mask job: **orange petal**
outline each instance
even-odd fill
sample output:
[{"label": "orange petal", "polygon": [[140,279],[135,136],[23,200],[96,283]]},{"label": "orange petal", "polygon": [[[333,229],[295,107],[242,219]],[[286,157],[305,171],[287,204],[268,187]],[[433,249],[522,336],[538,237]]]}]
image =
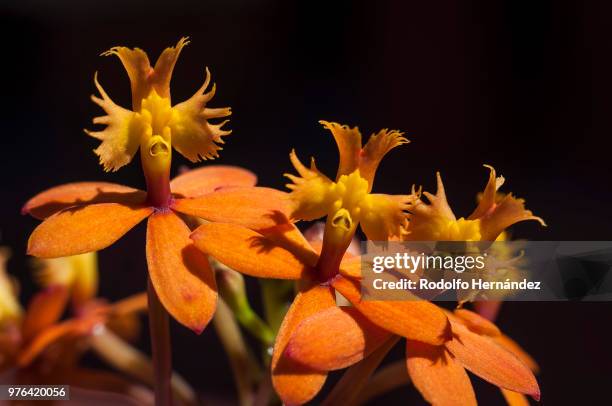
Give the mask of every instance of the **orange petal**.
[{"label": "orange petal", "polygon": [[415,386],[427,401],[433,405],[440,406],[448,405],[452,406],[471,405],[477,405],[475,394],[469,378],[463,366],[442,346],[435,346],[408,340],[406,344],[407,366],[408,372]]},{"label": "orange petal", "polygon": [[464,326],[451,320],[453,335],[453,339],[445,344],[448,349],[465,368],[489,382],[499,387],[530,395],[538,401],[540,394],[538,384],[533,374],[526,365],[510,352],[495,342],[492,338],[474,333]]},{"label": "orange petal", "polygon": [[518,343],[508,336],[502,334],[494,338],[496,342],[506,349],[512,353],[518,358],[526,365],[527,365],[532,372],[537,373],[539,372],[539,367],[537,363]]},{"label": "orange petal", "polygon": [[345,256],[340,265],[339,271],[341,275],[351,278],[356,279],[362,279],[361,266],[361,257],[352,257],[348,258]]},{"label": "orange petal", "polygon": [[102,314],[91,314],[84,317],[68,320],[58,324],[55,324],[43,330],[31,340],[29,344],[23,348],[18,357],[18,364],[22,367],[29,364],[42,352],[52,344],[69,335],[74,336],[80,336],[90,334],[93,328],[104,321]]},{"label": "orange petal", "polygon": [[37,293],[29,303],[22,328],[23,340],[28,341],[37,334],[49,326],[57,322],[63,314],[66,308],[68,300],[68,289],[64,286],[54,285],[41,292]]},{"label": "orange petal", "polygon": [[385,330],[372,323],[354,308],[341,308],[334,306],[317,313],[301,322],[296,328],[285,350],[285,354],[294,360],[317,370],[327,371],[345,368],[361,360],[385,342],[392,335]]},{"label": "orange petal", "polygon": [[530,404],[527,398],[523,394],[507,390],[502,388],[501,392],[505,399],[508,406],[529,406]]},{"label": "orange petal", "polygon": [[299,292],[284,319],[277,336],[274,348],[271,365],[273,386],[281,399],[285,404],[292,405],[304,404],[310,400],[319,392],[327,377],[327,372],[321,372],[298,363],[286,356],[285,349],[293,332],[301,321],[325,309],[336,306],[333,292],[331,288],[319,285],[315,285],[303,289]]},{"label": "orange petal", "polygon": [[152,207],[130,206],[114,203],[102,203],[91,205],[68,208],[51,216],[38,226],[31,235],[28,242],[28,254],[38,257],[49,258],[69,256],[94,251],[98,251],[112,244],[154,211]]},{"label": "orange petal", "polygon": [[201,226],[193,232],[191,236],[197,248],[229,267],[244,274],[258,277],[282,279],[300,279],[303,273],[311,269],[293,253],[281,247],[263,235],[244,227],[235,224],[215,223],[209,223]]},{"label": "orange petal", "polygon": [[319,255],[319,251],[317,251],[305,237],[295,224],[291,223],[283,224],[262,231],[261,233],[268,239],[272,241],[281,247],[286,249],[298,257],[304,263],[312,267],[314,267],[318,261]]},{"label": "orange petal", "polygon": [[290,206],[287,193],[270,188],[256,187],[238,187],[219,190],[194,199],[176,199],[173,208],[178,211],[183,213],[215,222],[236,223],[255,230],[262,230],[289,222]]},{"label": "orange petal", "polygon": [[17,361],[19,366],[24,367],[28,365],[42,352],[52,344],[63,337],[69,334],[74,333],[77,326],[74,319],[52,326],[44,330],[33,339],[30,344],[25,347],[20,353]]},{"label": "orange petal", "polygon": [[29,214],[38,219],[43,219],[59,211],[72,206],[79,205],[99,203],[120,203],[128,205],[141,204],[146,200],[146,193],[140,190],[117,184],[102,182],[78,182],[76,183],[70,183],[51,188],[31,198],[22,208],[22,214]]},{"label": "orange petal", "polygon": [[499,336],[501,333],[498,327],[490,321],[476,313],[466,309],[454,309],[454,315],[460,318],[463,323],[471,330],[479,334],[490,336]]},{"label": "orange petal", "polygon": [[217,297],[217,290],[214,275],[207,258],[193,244],[189,237],[190,231],[186,224],[172,211],[154,213],[148,220],[146,250],[150,278],[162,304],[171,315],[179,322],[197,333],[201,333],[213,316],[216,307]]},{"label": "orange petal", "polygon": [[361,300],[361,294],[357,283],[342,277],[338,277],[332,281],[332,286],[336,289],[372,322],[387,330],[403,337],[436,345],[442,344],[449,338],[450,326],[444,313],[436,306],[429,302],[423,300],[403,301],[385,301]]},{"label": "orange petal", "polygon": [[170,183],[172,192],[181,196],[191,198],[202,196],[223,187],[252,186],[256,184],[257,178],[255,174],[243,168],[232,166],[215,165],[213,166],[206,166],[188,171],[174,178]]}]

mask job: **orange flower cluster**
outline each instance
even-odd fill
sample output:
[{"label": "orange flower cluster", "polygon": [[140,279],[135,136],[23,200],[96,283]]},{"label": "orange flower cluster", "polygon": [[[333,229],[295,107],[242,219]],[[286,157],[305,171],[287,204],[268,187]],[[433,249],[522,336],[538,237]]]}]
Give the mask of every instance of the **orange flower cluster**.
[{"label": "orange flower cluster", "polygon": [[[5,268],[5,250],[0,252],[0,287],[3,299],[3,312],[0,316],[0,378],[4,384],[27,385],[73,385],[74,399],[90,400],[82,389],[93,390],[133,397],[136,385],[122,375],[79,365],[79,361],[85,352],[92,350],[108,362],[129,375],[143,377],[153,374],[145,357],[128,343],[135,339],[140,328],[138,314],[146,309],[147,302],[145,294],[138,294],[113,303],[108,303],[97,296],[97,265],[95,253],[84,254],[73,257],[41,261],[37,263],[40,282],[44,289],[34,295],[25,309],[21,309],[13,283],[7,284],[10,280]],[[133,361],[143,361],[137,374],[121,362],[117,363],[111,353],[131,356]],[[62,318],[65,312],[71,313],[68,318]],[[9,315],[8,308],[16,310]]]},{"label": "orange flower cluster", "polygon": [[[277,333],[270,365],[274,388],[286,405],[307,403],[321,390],[329,371],[350,367],[402,336],[406,341],[406,361],[410,376],[426,400],[437,405],[476,404],[476,398],[465,369],[502,388],[508,399],[522,399],[522,393],[538,399],[540,394],[531,359],[491,323],[468,310],[447,311],[427,301],[386,302],[362,300],[359,287],[360,259],[346,252],[359,227],[370,240],[473,241],[494,241],[512,224],[525,220],[543,221],[524,208],[524,200],[497,193],[504,180],[492,169],[479,205],[469,217],[457,219],[447,201],[439,173],[437,194],[413,190],[408,195],[373,194],[374,178],[382,158],[393,149],[408,142],[401,132],[385,129],[371,136],[364,145],[359,129],[321,121],[336,141],[340,155],[338,171],[333,180],[318,170],[313,159],[309,167],[302,164],[293,151],[289,156],[298,175],[288,174],[290,193],[255,186],[256,176],[242,168],[215,165],[197,169],[169,180],[172,147],[191,161],[216,158],[226,131],[207,120],[230,115],[230,108],[208,108],[215,91],[205,92],[209,84],[209,72],[203,86],[189,100],[172,106],[170,95],[170,77],[179,54],[188,41],[184,38],[174,47],[166,49],[152,68],[143,50],[116,47],[104,54],[119,56],[132,83],[132,111],[115,105],[95,79],[101,98],[91,97],[108,114],[93,121],[107,126],[101,131],[87,133],[103,141],[95,151],[106,170],[116,170],[129,162],[140,147],[147,192],[116,184],[95,182],[67,184],[50,189],[29,200],[22,211],[44,220],[29,237],[28,254],[43,258],[62,257],[100,250],[112,244],[147,217],[146,251],[150,280],[163,306],[178,321],[199,334],[212,319],[217,302],[217,289],[209,258],[250,277],[294,280],[298,291]],[[296,221],[326,218],[322,242],[310,243],[296,226]],[[193,232],[179,215],[191,216],[203,223]]]}]

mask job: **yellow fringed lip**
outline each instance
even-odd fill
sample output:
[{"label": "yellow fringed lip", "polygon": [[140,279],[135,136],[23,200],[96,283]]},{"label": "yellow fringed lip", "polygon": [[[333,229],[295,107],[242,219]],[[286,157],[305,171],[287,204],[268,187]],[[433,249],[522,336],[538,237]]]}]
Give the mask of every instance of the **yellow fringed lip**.
[{"label": "yellow fringed lip", "polygon": [[231,115],[231,108],[210,108],[206,106],[214,96],[216,88],[214,83],[209,91],[210,73],[207,67],[204,83],[192,97],[185,101],[174,105],[171,104],[170,83],[174,67],[182,49],[190,42],[185,36],[174,47],[165,48],[153,68],[146,53],[138,48],[114,47],[102,54],[104,56],[114,55],[119,57],[130,79],[132,98],[132,110],[126,109],[114,103],[100,84],[96,73],[93,79],[101,97],[92,95],[91,99],[105,111],[106,115],[94,118],[92,123],[105,125],[105,129],[98,131],[84,130],[87,134],[103,142],[94,151],[99,157],[101,163],[106,171],[115,171],[130,162],[140,146],[153,136],[164,136],[176,150],[192,162],[217,158],[223,142],[222,137],[232,132],[223,128],[227,120],[217,124],[209,123],[210,119],[222,118]]},{"label": "yellow fringed lip", "polygon": [[456,218],[447,200],[444,187],[440,173],[436,173],[437,181],[437,190],[435,195],[427,192],[422,193],[430,203],[424,202],[420,197],[415,201],[411,211],[410,221],[403,239],[417,241],[494,241],[510,226],[520,221],[534,220],[546,227],[545,221],[525,208],[525,201],[510,194],[503,194],[497,191],[503,184],[505,180],[502,176],[497,177],[495,169],[491,166],[483,165],[490,171],[488,181],[483,192],[479,194],[479,203],[473,213],[466,218]]},{"label": "yellow fringed lip", "polygon": [[395,196],[371,193],[376,170],[383,157],[392,149],[409,141],[399,131],[385,129],[371,136],[366,144],[362,145],[361,134],[357,127],[351,128],[347,126],[325,121],[319,122],[332,133],[339,149],[340,161],[336,180],[332,181],[318,170],[313,158],[309,168],[302,164],[293,150],[290,155],[291,162],[299,175],[285,174],[292,182],[286,186],[291,190],[290,197],[294,204],[293,219],[312,220],[327,216],[337,220],[331,222],[349,232],[354,229],[359,222],[369,239],[376,240],[386,240],[391,236],[398,236],[407,219],[406,211],[414,199],[412,195]]}]

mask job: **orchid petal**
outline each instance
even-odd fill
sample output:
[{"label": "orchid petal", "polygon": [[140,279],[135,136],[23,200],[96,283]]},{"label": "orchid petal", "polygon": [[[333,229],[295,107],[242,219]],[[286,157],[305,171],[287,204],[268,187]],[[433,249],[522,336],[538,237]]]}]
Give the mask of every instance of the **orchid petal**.
[{"label": "orchid petal", "polygon": [[513,354],[495,342],[492,338],[474,333],[460,323],[453,322],[451,318],[453,338],[445,344],[449,350],[464,367],[485,380],[499,387],[522,393],[531,395],[534,399],[539,400],[540,392],[537,381],[528,367]]},{"label": "orchid petal", "polygon": [[213,272],[205,255],[196,249],[189,237],[190,231],[186,224],[172,211],[155,213],[149,218],[147,230],[147,260],[150,278],[162,304],[176,320],[197,333],[201,333],[213,316],[217,301],[217,289]]},{"label": "orchid petal", "polygon": [[281,399],[285,404],[292,405],[303,404],[309,401],[320,391],[328,374],[300,364],[285,355],[285,349],[295,329],[301,321],[325,309],[336,306],[335,299],[331,288],[319,285],[315,285],[303,289],[298,293],[284,319],[277,336],[271,362],[273,386]]},{"label": "orchid petal", "polygon": [[429,202],[429,204],[425,203],[421,198],[417,198],[410,209],[411,214],[408,229],[409,233],[407,239],[415,241],[437,241],[445,238],[440,235],[440,227],[444,228],[449,223],[457,220],[449,205],[446,197],[445,190],[440,173],[436,173],[437,183],[437,191],[435,195],[427,192],[422,192]]},{"label": "orchid petal", "polygon": [[223,187],[252,186],[256,184],[257,178],[255,174],[243,168],[233,166],[211,165],[190,170],[174,178],[170,184],[172,192],[183,197],[192,198],[198,197],[212,192]]},{"label": "orchid petal", "polygon": [[468,218],[469,219],[477,219],[483,217],[495,205],[497,196],[497,191],[503,184],[505,180],[503,176],[496,177],[496,171],[491,165],[483,165],[490,170],[489,178],[481,197],[478,206]]},{"label": "orchid petal", "polygon": [[375,174],[380,163],[385,155],[394,148],[410,142],[403,136],[403,133],[395,130],[384,129],[375,134],[371,135],[361,153],[361,158],[359,168],[362,177],[368,181],[370,191],[372,190]]},{"label": "orchid petal", "polygon": [[385,329],[398,335],[414,340],[436,345],[444,343],[449,337],[450,326],[444,313],[436,306],[429,302],[419,299],[404,301],[385,301],[363,300],[357,283],[340,276],[334,279],[330,284],[337,290],[359,311],[372,322]]},{"label": "orchid petal", "polygon": [[337,123],[322,120],[318,122],[331,132],[337,144],[340,157],[338,170],[336,178],[337,179],[342,175],[347,175],[353,172],[359,168],[360,156],[362,145],[362,139],[360,131],[357,127],[351,128],[345,125],[341,125]]},{"label": "orchid petal", "polygon": [[99,147],[93,151],[99,156],[100,163],[103,165],[105,171],[116,171],[123,166],[130,162],[138,149],[141,139],[147,132],[147,124],[140,114],[134,112],[119,106],[113,102],[104,90],[98,81],[97,74],[94,77],[94,82],[102,98],[91,95],[92,101],[97,104],[105,111],[106,115],[94,118],[93,123],[105,125],[106,129],[99,131],[84,130],[86,134],[102,141]]},{"label": "orchid petal", "polygon": [[123,46],[116,46],[102,53],[102,56],[110,56],[114,55],[118,57],[122,63],[127,73],[130,80],[132,97],[132,105],[134,111],[140,111],[141,101],[148,96],[152,89],[151,85],[148,79],[153,72],[148,56],[142,49],[138,48],[131,49]]},{"label": "orchid petal", "polygon": [[368,239],[374,241],[387,241],[389,237],[400,236],[402,229],[408,224],[406,211],[414,199],[412,195],[398,195],[370,194],[364,200],[360,206],[364,214],[360,219],[361,226]]},{"label": "orchid petal", "polygon": [[300,363],[318,370],[327,371],[345,368],[361,360],[385,342],[392,334],[374,324],[354,308],[348,308],[330,307],[307,318],[297,325],[285,350],[286,355]]},{"label": "orchid petal", "polygon": [[208,108],[207,104],[213,97],[215,93],[215,85],[212,86],[211,90],[205,93],[210,83],[210,72],[206,67],[206,77],[202,86],[191,98],[173,107],[173,114],[168,124],[172,133],[172,143],[176,150],[192,162],[197,162],[203,159],[213,159],[218,157],[218,151],[222,149],[218,144],[224,143],[221,137],[231,134],[231,130],[226,130],[222,128],[228,119],[218,124],[212,124],[207,121],[212,118],[219,118],[231,115],[231,108]]},{"label": "orchid petal", "polygon": [[209,223],[201,226],[193,232],[191,236],[197,248],[229,267],[244,274],[258,277],[282,279],[300,279],[304,273],[311,269],[302,260],[293,253],[281,247],[263,235],[244,227],[235,224]]},{"label": "orchid petal", "polygon": [[287,223],[290,209],[287,194],[271,188],[255,187],[236,187],[223,189],[192,199],[177,199],[171,208],[182,213],[201,218],[209,221],[239,224],[252,229],[260,231],[281,224]]},{"label": "orchid petal", "polygon": [[103,322],[102,316],[97,314],[90,315],[92,316],[68,320],[58,324],[55,324],[44,329],[31,340],[28,345],[23,348],[19,354],[17,362],[20,367],[24,367],[28,365],[40,354],[51,345],[61,339],[67,336],[79,336],[91,334],[93,328]]},{"label": "orchid petal", "polygon": [[31,342],[20,351],[17,362],[19,366],[24,367],[28,365],[46,349],[51,345],[67,335],[74,333],[76,327],[75,320],[69,320],[69,321],[54,325],[44,330],[32,339]]},{"label": "orchid petal", "polygon": [[530,220],[538,221],[542,226],[546,226],[544,220],[536,216],[529,210],[525,209],[524,203],[524,199],[520,199],[508,194],[485,215],[484,217],[480,218],[480,224],[482,239],[486,241],[495,241],[498,236],[508,227],[518,222]]},{"label": "orchid petal", "polygon": [[103,203],[91,205],[72,207],[55,214],[43,221],[32,233],[28,242],[28,254],[38,257],[49,258],[69,256],[94,251],[98,251],[112,244],[153,212],[153,208],[140,206],[130,206],[114,203]]},{"label": "orchid petal", "polygon": [[534,373],[538,373],[540,368],[535,360],[514,340],[507,335],[501,334],[493,339],[500,345],[515,355],[519,359]]},{"label": "orchid petal", "polygon": [[22,208],[22,214],[29,214],[34,217],[42,220],[59,211],[72,206],[99,203],[118,203],[128,205],[134,205],[143,204],[146,199],[146,192],[122,185],[104,182],[78,182],[74,183],[70,183],[51,188],[31,198]]},{"label": "orchid petal", "polygon": [[461,322],[467,326],[471,330],[479,334],[496,337],[500,335],[501,333],[499,329],[495,324],[483,317],[476,313],[466,309],[456,309],[453,314],[459,318]]},{"label": "orchid petal", "polygon": [[285,224],[280,224],[274,227],[260,231],[262,235],[279,246],[291,252],[305,264],[313,268],[319,260],[319,253],[305,237],[294,223],[287,223]]},{"label": "orchid petal", "polygon": [[56,285],[48,288],[34,295],[29,304],[25,316],[22,327],[22,333],[24,341],[28,341],[43,330],[57,322],[65,312],[69,296],[67,287]]},{"label": "orchid petal", "polygon": [[442,346],[435,346],[408,340],[406,344],[407,366],[408,372],[415,386],[423,396],[428,403],[437,406],[448,406],[477,405],[475,394],[469,378],[463,366]]},{"label": "orchid petal", "polygon": [[345,257],[340,264],[339,273],[344,276],[349,278],[356,279],[362,279],[361,262],[361,257],[353,257],[347,258]]},{"label": "orchid petal", "polygon": [[326,216],[334,205],[335,199],[335,195],[333,192],[334,183],[317,169],[314,159],[311,159],[310,169],[303,165],[293,150],[290,154],[290,159],[299,176],[288,174],[284,175],[294,183],[285,185],[291,190],[289,196],[293,204],[293,209],[291,213],[291,218],[306,220],[313,220]]},{"label": "orchid petal", "polygon": [[[182,50],[190,42],[188,37],[182,37],[174,47],[168,47],[162,51],[155,64],[154,68],[146,78],[158,95],[164,98],[170,98],[170,82],[175,65]],[[149,95],[148,93],[143,96],[143,98]]]}]

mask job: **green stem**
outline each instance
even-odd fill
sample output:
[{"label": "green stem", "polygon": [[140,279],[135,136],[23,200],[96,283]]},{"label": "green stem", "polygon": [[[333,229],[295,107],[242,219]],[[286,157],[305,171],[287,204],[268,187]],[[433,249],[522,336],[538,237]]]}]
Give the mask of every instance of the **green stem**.
[{"label": "green stem", "polygon": [[288,296],[293,288],[293,283],[285,281],[272,280],[268,279],[260,280],[265,317],[267,322],[275,335],[278,331],[288,309]]},{"label": "green stem", "polygon": [[264,345],[269,346],[273,344],[275,336],[273,331],[270,328],[257,314],[252,308],[247,297],[244,279],[241,274],[216,261],[215,265],[217,282],[219,289],[219,293],[240,324]]},{"label": "green stem", "polygon": [[172,406],[171,378],[172,370],[171,350],[169,326],[169,315],[159,300],[154,288],[150,279],[148,281],[149,321],[155,380],[154,379],[155,403],[156,406]]}]

